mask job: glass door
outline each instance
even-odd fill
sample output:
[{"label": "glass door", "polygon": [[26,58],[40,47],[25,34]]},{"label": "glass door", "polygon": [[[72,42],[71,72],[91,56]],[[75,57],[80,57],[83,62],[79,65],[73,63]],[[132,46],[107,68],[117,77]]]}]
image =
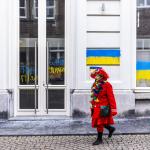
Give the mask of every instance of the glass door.
[{"label": "glass door", "polygon": [[38,8],[38,0],[20,0],[20,30],[19,59],[19,75],[18,98],[18,109],[27,111],[28,110],[32,112],[36,113],[38,109],[38,91],[39,93],[38,86]]},{"label": "glass door", "polygon": [[[20,18],[19,53],[19,58],[18,65],[19,63],[18,72],[19,76],[18,83],[18,90],[17,115],[54,115],[65,114],[66,110],[66,104],[65,65],[65,48],[64,44],[65,32],[65,16],[65,0],[19,0],[20,4]],[[45,18],[44,22],[41,18]]]},{"label": "glass door", "polygon": [[64,67],[65,57],[64,38],[64,3],[65,5],[64,0],[46,0],[46,40],[47,44],[46,59],[47,59],[46,64],[46,84],[45,88],[46,92],[46,104],[47,112],[51,111],[54,109],[58,110],[65,109],[65,100],[64,102],[65,96],[65,76]]}]

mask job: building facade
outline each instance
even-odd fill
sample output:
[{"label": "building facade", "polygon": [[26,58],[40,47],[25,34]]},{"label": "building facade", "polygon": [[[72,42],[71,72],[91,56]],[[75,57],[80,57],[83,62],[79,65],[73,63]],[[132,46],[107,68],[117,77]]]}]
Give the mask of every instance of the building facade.
[{"label": "building facade", "polygon": [[29,116],[65,116],[84,117],[90,115],[90,89],[93,81],[90,77],[91,68],[99,66],[104,68],[108,72],[110,76],[109,80],[113,86],[118,108],[119,116],[134,115],[145,115],[149,114],[150,96],[150,29],[149,21],[150,11],[150,0],[57,0],[4,0],[0,2],[0,16],[1,20],[0,31],[0,44],[1,48],[0,63],[1,68],[0,79],[0,117],[5,118]]}]

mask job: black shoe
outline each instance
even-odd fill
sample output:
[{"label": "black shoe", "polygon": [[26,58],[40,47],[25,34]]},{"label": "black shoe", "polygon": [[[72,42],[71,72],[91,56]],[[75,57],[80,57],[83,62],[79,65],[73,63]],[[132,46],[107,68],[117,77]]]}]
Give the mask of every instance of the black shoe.
[{"label": "black shoe", "polygon": [[98,145],[103,143],[102,140],[97,139],[92,145]]},{"label": "black shoe", "polygon": [[97,145],[102,144],[102,137],[103,133],[102,132],[98,132],[97,140],[91,145]]},{"label": "black shoe", "polygon": [[112,126],[109,130],[109,133],[108,138],[111,138],[113,134],[116,129],[113,127]]}]

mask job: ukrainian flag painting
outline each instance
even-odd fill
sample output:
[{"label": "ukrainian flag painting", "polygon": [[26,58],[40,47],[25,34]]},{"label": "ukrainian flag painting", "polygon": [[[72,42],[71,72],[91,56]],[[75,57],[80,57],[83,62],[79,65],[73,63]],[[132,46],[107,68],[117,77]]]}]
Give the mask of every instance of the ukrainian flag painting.
[{"label": "ukrainian flag painting", "polygon": [[120,50],[118,49],[107,49],[109,50],[105,49],[87,49],[86,58],[86,64],[89,65],[120,65]]},{"label": "ukrainian flag painting", "polygon": [[136,66],[136,80],[150,80],[150,61],[137,61]]}]

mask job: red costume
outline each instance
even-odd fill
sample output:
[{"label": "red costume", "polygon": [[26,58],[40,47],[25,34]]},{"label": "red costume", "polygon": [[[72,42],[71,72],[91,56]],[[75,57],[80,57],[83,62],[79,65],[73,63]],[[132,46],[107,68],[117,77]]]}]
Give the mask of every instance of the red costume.
[{"label": "red costume", "polygon": [[[104,126],[108,126],[109,125],[114,124],[113,116],[117,114],[116,103],[111,84],[108,81],[107,83],[108,76],[106,72],[102,69],[98,69],[97,71],[91,74],[91,77],[94,78],[95,80],[94,84],[93,84],[91,92],[93,93],[91,95],[92,99],[91,103],[92,105],[92,109],[91,107],[92,115],[92,127],[97,129],[98,132],[103,132]],[[109,116],[103,117],[100,115],[101,109],[100,111],[101,106],[108,106],[110,107],[110,111]],[[100,80],[96,80],[95,78],[96,78],[97,75],[103,76],[102,77]]]}]

